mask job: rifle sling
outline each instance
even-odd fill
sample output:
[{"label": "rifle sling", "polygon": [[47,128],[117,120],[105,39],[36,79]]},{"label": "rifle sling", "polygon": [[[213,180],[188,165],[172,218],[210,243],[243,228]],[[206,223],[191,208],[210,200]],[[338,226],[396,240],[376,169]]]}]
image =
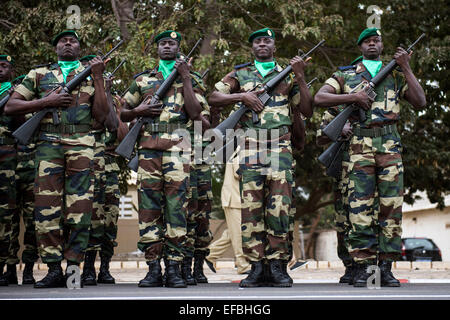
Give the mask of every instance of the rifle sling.
[{"label": "rifle sling", "polygon": [[40,130],[41,132],[50,133],[71,134],[78,133],[86,133],[91,131],[91,125],[89,124],[61,124],[57,125],[49,124],[41,124],[40,126]]}]

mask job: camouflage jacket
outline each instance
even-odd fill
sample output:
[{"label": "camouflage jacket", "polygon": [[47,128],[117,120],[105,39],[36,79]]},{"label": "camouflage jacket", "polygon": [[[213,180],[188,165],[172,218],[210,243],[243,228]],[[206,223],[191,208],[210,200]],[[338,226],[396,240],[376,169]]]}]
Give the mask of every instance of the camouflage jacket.
[{"label": "camouflage jacket", "polygon": [[[404,94],[408,88],[403,74],[396,70],[390,75],[375,88],[376,98],[372,105],[370,110],[366,112],[367,120],[360,126],[364,128],[378,127],[396,122],[399,118],[400,114],[400,109],[399,98],[403,98]],[[363,81],[370,81],[372,77],[360,61],[354,67],[344,71],[336,71],[325,83],[333,87],[337,94],[344,94],[348,93],[355,87]]]},{"label": "camouflage jacket", "polygon": [[[154,119],[154,123],[169,124],[182,124],[191,135],[194,127],[193,121],[189,117],[184,105],[183,88],[182,80],[179,76],[168,91],[162,102],[163,108],[159,118]],[[158,65],[152,71],[139,75],[132,83],[124,98],[131,109],[135,108],[146,98],[153,95],[164,81],[163,76],[161,72],[157,72]],[[183,139],[179,134],[175,133],[160,132],[152,134],[146,131],[140,134],[139,144],[139,148],[153,149],[158,150],[172,151],[191,150],[192,140],[190,145],[180,143]],[[209,106],[204,96],[204,89],[201,78],[197,73],[191,73],[193,90],[197,99],[200,103],[202,107],[202,114],[209,116]]]},{"label": "camouflage jacket", "polygon": [[[3,138],[12,138],[12,132],[15,130],[13,118],[11,116],[7,116],[2,112],[0,115],[0,137]],[[0,95],[0,100],[8,94],[9,90],[7,90]]]},{"label": "camouflage jacket", "polygon": [[[274,129],[283,126],[289,126],[292,124],[290,107],[300,102],[300,94],[298,86],[295,79],[288,77],[278,85],[273,92],[272,96],[266,104],[263,111],[258,114],[260,122],[253,125],[250,112],[246,113],[240,120],[240,125],[244,128],[267,129]],[[227,74],[222,80],[215,84],[215,89],[222,93],[229,94],[248,91],[259,85],[260,86],[273,78],[284,69],[277,63],[274,69],[263,78],[256,68],[253,62],[241,66],[237,66],[235,70]],[[235,105],[234,110],[239,109],[238,105]]]},{"label": "camouflage jacket", "polygon": [[[35,98],[39,99],[43,97],[56,87],[65,84],[59,64],[55,63],[50,65],[34,69],[30,71],[19,86],[14,90],[29,101]],[[67,108],[59,108],[60,120],[62,125],[92,125],[92,107],[95,91],[92,77],[88,77],[80,87],[70,92],[74,99],[73,105]],[[89,132],[79,132],[71,134],[67,133],[47,133],[41,132],[39,136],[39,140],[58,142],[70,145],[75,145],[94,146],[95,141],[93,135]],[[80,63],[79,67],[68,74],[66,81],[69,82],[77,74],[83,71],[86,68]],[[48,113],[41,123],[53,123],[52,114]]]}]

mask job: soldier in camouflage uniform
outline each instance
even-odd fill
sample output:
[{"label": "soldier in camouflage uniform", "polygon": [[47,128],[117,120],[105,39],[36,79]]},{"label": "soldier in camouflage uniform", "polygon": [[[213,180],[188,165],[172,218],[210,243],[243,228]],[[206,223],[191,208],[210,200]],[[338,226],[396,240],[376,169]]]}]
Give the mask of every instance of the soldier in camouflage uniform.
[{"label": "soldier in camouflage uniform", "polygon": [[[380,30],[373,28],[363,30],[357,42],[363,57],[349,70],[335,72],[315,96],[315,103],[319,106],[333,106],[341,104],[355,103],[366,111],[367,120],[362,123],[356,122],[352,127],[353,135],[349,142],[349,219],[351,226],[348,237],[350,254],[357,266],[353,282],[355,287],[366,286],[368,276],[367,267],[378,262],[381,272],[381,286],[401,286],[391,271],[392,261],[397,259],[401,252],[401,228],[403,193],[403,179],[402,146],[396,126],[400,113],[399,98],[404,98],[416,108],[423,108],[426,103],[424,92],[414,75],[409,65],[410,55],[403,49],[398,47],[394,57],[402,71],[395,70],[379,85],[375,88],[377,95],[373,102],[364,90],[349,95],[349,92],[363,81],[369,80],[378,73],[382,66],[380,57],[383,47]],[[374,202],[376,190],[379,198],[379,214],[375,215]]]},{"label": "soldier in camouflage uniform", "polygon": [[[291,117],[292,109],[300,109],[301,113],[307,117],[312,115],[312,99],[304,78],[305,62],[298,56],[290,61],[295,77],[288,77],[275,88],[272,98],[264,106],[257,97],[259,91],[248,91],[279,74],[282,69],[274,60],[275,43],[273,30],[266,28],[252,33],[249,38],[255,58],[255,62],[238,66],[215,85],[216,89],[209,98],[209,104],[217,108],[241,102],[257,113],[260,121],[254,125],[249,112],[241,118],[240,125],[246,130],[255,129],[259,136],[264,129],[269,130],[266,141],[256,138],[247,137],[239,155],[240,161],[242,216],[242,242],[244,254],[253,266],[248,277],[240,282],[240,287],[255,287],[264,285],[286,287],[292,286],[292,281],[287,272],[282,270],[289,257],[289,213],[292,201],[292,152],[290,127],[292,123]],[[270,150],[249,148],[250,144],[262,143],[268,141]],[[268,261],[268,276],[264,277],[264,260]],[[262,158],[267,151],[268,163]],[[273,129],[279,129],[278,134]],[[276,135],[272,139],[271,134]]]},{"label": "soldier in camouflage uniform", "polygon": [[[106,163],[105,153],[106,145],[104,140],[105,128],[111,131],[116,131],[118,122],[110,93],[112,80],[106,75],[105,80],[106,93],[110,96],[107,97],[110,110],[109,115],[102,124],[95,121],[92,128],[95,139],[94,156],[93,166],[94,172],[94,188],[93,209],[92,213],[89,240],[85,255],[85,260],[81,277],[83,285],[96,285],[95,261],[97,252],[101,250],[102,243],[105,236],[105,228],[106,216],[105,212],[106,200],[106,173],[105,169]],[[96,57],[94,55],[89,55],[79,59],[86,67],[89,61]]]},{"label": "soldier in camouflage uniform", "polygon": [[[16,209],[13,218],[12,231],[12,235],[9,252],[8,265],[17,265],[20,261],[17,254],[20,248],[19,238],[20,230],[20,218],[22,215],[23,223],[25,228],[23,241],[24,249],[22,253],[22,260],[25,264],[22,280],[22,284],[34,284],[35,280],[33,276],[33,271],[34,263],[39,259],[36,238],[36,234],[34,216],[34,190],[33,186],[35,177],[35,163],[34,161],[36,146],[34,142],[27,145],[17,144],[17,166],[15,171],[16,187]],[[17,276],[13,282],[17,283]],[[27,119],[32,115],[27,115]],[[15,276],[15,267],[13,271]],[[13,283],[10,279],[9,283]]]},{"label": "soldier in camouflage uniform", "polygon": [[119,175],[120,169],[118,163],[118,156],[114,151],[118,144],[125,136],[128,132],[128,126],[120,120],[120,114],[122,105],[123,105],[119,96],[112,97],[111,90],[107,90],[107,98],[112,100],[114,115],[117,119],[117,130],[106,130],[104,134],[104,140],[106,145],[105,154],[105,173],[106,177],[104,213],[105,217],[104,228],[104,232],[101,244],[100,258],[101,262],[97,280],[98,283],[107,283],[111,284],[115,283],[115,279],[111,275],[109,271],[109,264],[114,253],[114,249],[117,245],[116,239],[118,230],[117,226],[119,214],[120,195],[119,182]]},{"label": "soldier in camouflage uniform", "polygon": [[22,82],[15,90],[5,109],[6,114],[26,114],[50,107],[56,108],[61,124],[55,125],[52,121],[52,113],[48,114],[41,122],[36,151],[35,205],[34,209],[39,253],[42,261],[48,265],[48,273],[42,280],[35,283],[34,288],[64,287],[65,279],[61,266],[61,261],[66,258],[68,266],[78,265],[83,259],[88,242],[90,221],[92,212],[93,188],[93,177],[92,164],[94,153],[95,138],[91,131],[93,119],[102,124],[108,111],[103,78],[104,63],[99,56],[91,60],[92,74],[77,88],[70,93],[60,93],[60,89],[52,90],[68,82],[85,68],[78,60],[80,45],[77,33],[69,30],[56,35],[53,42],[59,62],[31,70]]},{"label": "soldier in camouflage uniform", "polygon": [[[155,40],[158,49],[159,63],[157,67],[138,76],[133,82],[125,97],[126,103],[121,113],[122,121],[131,121],[138,117],[152,117],[154,122],[145,126],[138,141],[138,155],[139,159],[138,178],[139,219],[140,238],[138,248],[144,252],[149,269],[146,277],[139,282],[139,286],[144,287],[163,286],[160,259],[164,257],[165,265],[166,287],[187,287],[186,282],[181,276],[180,265],[186,253],[186,225],[191,154],[191,144],[189,130],[197,119],[202,122],[204,129],[209,128],[209,122],[201,113],[203,109],[208,108],[204,93],[197,84],[201,79],[196,74],[190,73],[188,63],[182,59],[177,59],[181,37],[179,33],[169,30],[158,35]],[[162,104],[149,105],[148,100],[175,67],[178,71],[179,76],[162,99]]]},{"label": "soldier in camouflage uniform", "polygon": [[[201,163],[200,159],[194,159],[195,142],[200,143],[204,146],[202,137],[194,137],[194,131],[191,131],[191,138],[193,142],[192,147],[192,160],[190,170],[190,187],[188,208],[187,231],[187,253],[183,261],[182,268],[182,275],[188,285],[194,285],[197,283],[207,283],[208,281],[203,272],[203,267],[206,257],[209,253],[208,247],[212,240],[212,234],[209,228],[209,218],[211,211],[212,193],[211,186],[211,166]],[[209,108],[203,110],[202,115],[209,120]],[[194,270],[193,274],[191,273],[192,261],[194,257]]]},{"label": "soldier in camouflage uniform", "polygon": [[[8,264],[7,269],[10,272],[3,273],[4,267],[7,262],[12,234],[12,220],[14,215],[14,211],[16,207],[16,190],[15,171],[17,164],[17,153],[15,145],[15,140],[12,136],[12,133],[15,129],[14,117],[5,115],[3,110],[0,115],[0,286],[7,286],[9,283],[10,274],[16,270],[15,264]],[[14,61],[10,55],[0,55],[0,99],[6,97],[11,91],[12,85],[11,81],[13,76],[14,68]]]}]

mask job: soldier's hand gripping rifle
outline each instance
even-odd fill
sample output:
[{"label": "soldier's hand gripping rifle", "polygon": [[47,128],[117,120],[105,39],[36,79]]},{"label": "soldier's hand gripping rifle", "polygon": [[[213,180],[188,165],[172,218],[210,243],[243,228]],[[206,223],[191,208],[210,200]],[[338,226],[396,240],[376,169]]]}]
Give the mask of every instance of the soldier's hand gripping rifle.
[{"label": "soldier's hand gripping rifle", "polygon": [[[222,122],[214,129],[215,135],[222,138],[222,141],[226,136],[226,129],[233,129],[244,114],[251,109],[246,106],[242,103],[239,103],[240,107],[237,111],[233,113],[226,119]],[[284,69],[275,77],[270,80],[264,84],[262,90],[264,90],[260,95],[259,93],[258,98],[264,106],[268,101],[271,97],[275,88],[292,72],[292,66],[290,65]],[[321,40],[320,42],[309,51],[300,57],[304,60],[313,52],[325,42],[325,40]],[[256,113],[252,110],[253,121],[254,123],[258,122]],[[250,91],[252,92],[260,87],[257,87]]]},{"label": "soldier's hand gripping rifle", "polygon": [[[356,110],[360,110],[362,111],[358,105],[354,103],[349,105],[332,120],[322,131],[333,141],[337,141],[341,134],[343,128],[347,120],[352,113]],[[376,94],[374,90],[376,86],[380,84],[397,66],[396,60],[392,59],[376,76],[372,78],[370,82],[363,82],[352,90],[350,93],[353,93],[361,89],[366,91],[368,96],[374,101]],[[422,34],[414,43],[410,45],[406,51],[410,53],[412,49],[426,34]]]},{"label": "soldier's hand gripping rifle", "polygon": [[[233,153],[234,152],[228,152],[227,154],[227,150],[230,150],[231,147],[233,151],[237,148],[238,140],[238,139],[235,135],[232,140],[231,138],[222,148],[213,153],[213,157],[219,156],[221,160],[222,158],[224,163],[228,162],[229,159]],[[317,77],[316,77],[307,83],[307,88],[309,89],[314,81],[318,80]],[[302,120],[300,119],[300,121],[304,121]]]},{"label": "soldier's hand gripping rifle", "polygon": [[[28,120],[17,129],[12,135],[22,144],[27,145],[36,130],[39,126],[41,121],[46,115],[47,113],[52,112],[53,116],[53,125],[59,125],[60,121],[58,114],[57,108],[44,108],[36,113]],[[63,86],[60,93],[70,93],[84,81],[91,73],[91,65],[88,65],[83,71],[78,74],[74,76],[74,78]],[[103,61],[123,44],[123,40],[122,40],[106,54],[102,58]],[[47,96],[59,88],[60,86],[56,87],[45,96]]]},{"label": "soldier's hand gripping rifle", "polygon": [[[142,128],[145,124],[153,122],[153,118],[149,117],[140,117],[133,126],[115,150],[116,153],[128,159],[130,159],[134,149],[134,146]],[[145,100],[146,101],[150,100],[149,105],[155,105],[160,103],[178,76],[178,71],[175,67],[168,77],[164,81],[153,96],[150,97]],[[200,38],[196,43],[189,53],[185,58],[186,61],[188,61],[190,57],[202,39]]]}]

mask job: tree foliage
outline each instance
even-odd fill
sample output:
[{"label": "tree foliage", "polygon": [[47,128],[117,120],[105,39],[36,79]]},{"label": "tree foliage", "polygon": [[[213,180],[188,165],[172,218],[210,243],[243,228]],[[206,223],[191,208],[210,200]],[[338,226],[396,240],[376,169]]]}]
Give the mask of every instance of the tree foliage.
[{"label": "tree foliage", "polygon": [[[181,49],[185,54],[201,36],[204,40],[195,57],[194,68],[200,71],[210,70],[205,80],[210,93],[218,81],[236,65],[253,60],[247,36],[254,30],[265,27],[271,27],[276,33],[276,60],[284,65],[301,50],[306,51],[321,39],[327,40],[325,46],[313,55],[313,60],[306,72],[307,79],[320,78],[311,89],[315,93],[338,66],[347,65],[360,54],[355,42],[360,32],[364,29],[371,14],[366,11],[371,1],[353,1],[231,0],[143,1],[121,0],[101,1],[79,1],[81,12],[81,27],[78,31],[81,37],[83,54],[106,53],[121,37],[126,40],[125,45],[113,56],[111,70],[125,57],[128,63],[117,73],[115,84],[117,90],[122,91],[128,86],[134,74],[154,66],[157,60],[156,47],[153,42],[155,35],[166,29],[175,29],[183,35]],[[450,121],[448,101],[450,41],[448,26],[449,7],[444,0],[413,1],[401,0],[381,0],[376,3],[382,11],[381,20],[384,48],[383,61],[390,61],[398,44],[408,45],[424,31],[427,37],[415,49],[410,63],[414,72],[425,90],[428,104],[423,112],[414,111],[407,103],[402,103],[402,119],[399,126],[406,150],[404,154],[406,202],[413,203],[413,192],[425,190],[431,202],[443,207],[443,196],[450,191],[450,150],[448,144]],[[66,9],[74,1],[4,1],[0,17],[0,52],[12,55],[17,62],[17,75],[25,73],[34,65],[56,60],[54,49],[50,43],[52,36],[65,29],[68,16]],[[316,108],[314,118],[307,120],[307,143],[303,154],[296,153],[296,181],[301,191],[297,200],[298,215],[307,223],[319,208],[331,203],[331,181],[324,173],[324,169],[316,160],[322,149],[316,146],[315,134],[323,109]],[[220,173],[214,187],[216,204],[220,204]]]}]

